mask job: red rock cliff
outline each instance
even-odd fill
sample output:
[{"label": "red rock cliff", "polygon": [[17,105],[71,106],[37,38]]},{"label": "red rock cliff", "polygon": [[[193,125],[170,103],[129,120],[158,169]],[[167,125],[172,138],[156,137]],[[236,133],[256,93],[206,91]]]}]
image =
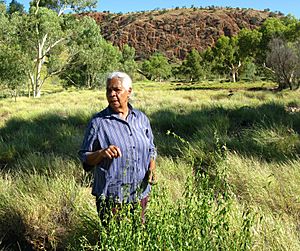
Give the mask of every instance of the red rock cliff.
[{"label": "red rock cliff", "polygon": [[187,53],[193,48],[200,51],[210,46],[213,46],[217,39],[222,35],[232,36],[237,34],[243,28],[248,28],[253,29],[261,25],[265,19],[269,17],[270,13],[266,11],[262,11],[246,9],[209,9],[177,9],[161,10],[123,14],[101,13],[97,12],[87,14],[95,19],[101,28],[104,38],[110,41],[115,45],[122,48],[124,44],[128,44],[136,49],[137,58],[147,58],[153,53],[158,51],[164,53],[167,57],[183,59]]}]

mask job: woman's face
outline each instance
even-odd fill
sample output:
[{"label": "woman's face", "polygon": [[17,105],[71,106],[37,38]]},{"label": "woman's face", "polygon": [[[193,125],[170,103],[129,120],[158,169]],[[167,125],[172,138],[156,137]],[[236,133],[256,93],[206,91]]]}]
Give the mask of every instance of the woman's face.
[{"label": "woman's face", "polygon": [[113,78],[107,82],[106,96],[110,107],[116,112],[119,113],[123,111],[128,108],[128,102],[131,91],[131,89],[127,90],[123,87],[121,80],[118,78]]}]

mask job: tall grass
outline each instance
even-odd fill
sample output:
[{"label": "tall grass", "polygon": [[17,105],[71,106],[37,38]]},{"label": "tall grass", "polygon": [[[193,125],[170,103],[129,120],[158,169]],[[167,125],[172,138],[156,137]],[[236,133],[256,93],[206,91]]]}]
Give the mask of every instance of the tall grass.
[{"label": "tall grass", "polygon": [[137,83],[133,105],[146,113],[150,118],[158,151],[158,184],[153,188],[144,226],[140,222],[138,208],[133,215],[125,206],[121,212],[123,220],[113,219],[107,228],[102,226],[97,216],[94,198],[90,193],[92,179],[91,174],[83,172],[77,154],[85,128],[92,114],[106,107],[104,91],[70,91],[50,92],[40,99],[18,98],[17,103],[9,99],[0,100],[0,248],[4,250],[67,250],[274,250],[299,250],[299,196],[300,111],[299,92],[281,92],[236,90],[228,97],[228,90],[204,90],[200,88],[188,89],[172,84]]}]

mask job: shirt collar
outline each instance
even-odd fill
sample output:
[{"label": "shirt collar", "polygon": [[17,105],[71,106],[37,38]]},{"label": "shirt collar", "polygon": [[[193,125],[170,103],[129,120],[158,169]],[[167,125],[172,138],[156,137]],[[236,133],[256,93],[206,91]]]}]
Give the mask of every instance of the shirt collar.
[{"label": "shirt collar", "polygon": [[[109,106],[106,109],[107,111],[106,115],[108,116],[112,116],[118,118],[119,118],[118,112],[117,114],[115,111],[111,110],[113,109]],[[129,117],[132,113],[132,115],[136,116],[136,112],[134,108],[133,108],[131,104],[128,103],[129,112],[128,115]]]}]

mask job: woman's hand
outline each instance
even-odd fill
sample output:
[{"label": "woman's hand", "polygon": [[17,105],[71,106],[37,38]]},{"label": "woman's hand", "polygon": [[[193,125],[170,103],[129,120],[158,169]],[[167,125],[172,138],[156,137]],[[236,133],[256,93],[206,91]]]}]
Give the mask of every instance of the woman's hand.
[{"label": "woman's hand", "polygon": [[110,146],[104,149],[99,150],[99,152],[102,158],[107,158],[111,159],[115,158],[122,157],[122,154],[120,148],[114,145],[110,145]]},{"label": "woman's hand", "polygon": [[107,158],[111,159],[115,158],[122,157],[122,154],[120,148],[114,145],[111,145],[106,148],[98,150],[94,152],[89,152],[87,155],[87,160],[86,164],[91,165],[96,165],[102,161],[103,159]]},{"label": "woman's hand", "polygon": [[156,172],[156,167],[155,160],[151,159],[150,162],[149,167],[149,171],[150,173],[149,174],[148,183],[152,185],[156,184],[157,183]]}]

